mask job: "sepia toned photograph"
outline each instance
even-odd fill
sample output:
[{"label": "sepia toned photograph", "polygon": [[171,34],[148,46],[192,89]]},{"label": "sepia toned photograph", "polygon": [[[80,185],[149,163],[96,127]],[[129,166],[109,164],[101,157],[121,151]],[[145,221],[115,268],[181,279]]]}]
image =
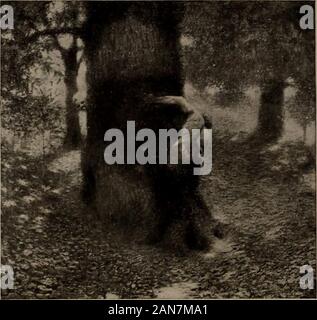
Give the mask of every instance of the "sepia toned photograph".
[{"label": "sepia toned photograph", "polygon": [[[64,1],[0,1],[1,51],[1,241],[1,300],[32,299],[139,300],[282,299],[316,299],[316,100],[315,1]],[[117,309],[108,314],[140,316],[142,309]],[[181,314],[196,314],[195,308],[180,310]],[[201,314],[208,314],[201,306]]]}]

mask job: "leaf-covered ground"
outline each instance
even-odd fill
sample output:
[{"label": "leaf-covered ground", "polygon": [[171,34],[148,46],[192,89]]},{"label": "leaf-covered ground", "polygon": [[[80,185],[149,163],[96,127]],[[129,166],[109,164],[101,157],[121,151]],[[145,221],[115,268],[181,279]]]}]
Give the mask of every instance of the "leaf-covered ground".
[{"label": "leaf-covered ground", "polygon": [[306,264],[316,266],[315,193],[314,171],[299,172],[289,156],[286,160],[276,159],[287,152],[272,148],[261,152],[229,140],[216,143],[214,147],[214,163],[212,176],[203,179],[202,189],[209,204],[213,206],[213,215],[226,226],[224,239],[216,239],[209,253],[193,253],[185,257],[180,257],[158,248],[126,242],[113,234],[104,232],[101,226],[89,215],[79,198],[80,182],[79,151],[61,152],[58,157],[31,158],[21,153],[13,153],[3,148],[2,155],[2,264],[11,264],[15,272],[15,290],[2,290],[2,298],[172,298],[226,298],[315,297],[317,292],[301,290],[299,286],[299,267]]}]

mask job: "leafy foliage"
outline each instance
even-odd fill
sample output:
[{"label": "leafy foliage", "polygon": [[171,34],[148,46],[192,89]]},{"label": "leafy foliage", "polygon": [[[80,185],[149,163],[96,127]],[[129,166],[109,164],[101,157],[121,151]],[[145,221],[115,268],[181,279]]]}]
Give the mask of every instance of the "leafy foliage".
[{"label": "leafy foliage", "polygon": [[58,61],[63,57],[62,50],[66,50],[60,44],[58,39],[59,33],[62,29],[75,27],[78,14],[78,5],[73,2],[66,3],[56,2],[34,1],[32,2],[6,2],[14,7],[15,19],[15,30],[7,30],[1,34],[1,42],[2,46],[1,55],[2,62],[1,69],[2,82],[1,91],[1,97],[3,101],[2,122],[4,128],[12,129],[16,132],[27,133],[36,130],[42,131],[46,129],[57,130],[66,112],[56,100],[53,80],[43,91],[43,78],[36,76],[41,73],[54,80],[57,85],[64,77],[63,69]]},{"label": "leafy foliage", "polygon": [[223,2],[188,3],[183,28],[185,35],[193,39],[193,46],[185,46],[186,73],[189,80],[201,91],[210,86],[216,86],[219,90],[216,96],[218,104],[232,107],[232,100],[236,103],[243,97],[243,92],[246,87],[256,85],[262,87],[272,81],[282,82],[292,78],[297,91],[296,99],[292,102],[291,113],[303,124],[312,120],[315,107],[315,99],[313,86],[315,57],[314,52],[314,32],[309,30],[301,30],[299,26],[299,9],[302,3],[298,2],[232,2]]}]

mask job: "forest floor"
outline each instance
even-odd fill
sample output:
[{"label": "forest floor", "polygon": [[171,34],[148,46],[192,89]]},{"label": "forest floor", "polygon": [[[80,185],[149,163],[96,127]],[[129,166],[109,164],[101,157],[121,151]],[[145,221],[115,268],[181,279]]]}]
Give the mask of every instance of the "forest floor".
[{"label": "forest floor", "polygon": [[2,264],[12,264],[15,274],[15,290],[2,290],[2,298],[8,299],[17,298],[195,298],[279,298],[316,297],[315,290],[301,290],[299,284],[299,267],[306,264],[316,267],[315,190],[314,170],[304,173],[288,169],[293,165],[287,160],[280,160],[279,165],[271,165],[276,158],[274,149],[256,153],[233,143],[223,141],[214,147],[214,162],[212,176],[203,179],[202,188],[205,198],[213,207],[213,215],[227,227],[224,239],[216,239],[209,253],[195,253],[182,257],[170,253],[158,248],[119,241],[110,233],[104,233],[100,225],[91,221],[80,199],[80,151],[63,152],[56,158],[51,157],[33,159],[21,153],[2,152]]}]

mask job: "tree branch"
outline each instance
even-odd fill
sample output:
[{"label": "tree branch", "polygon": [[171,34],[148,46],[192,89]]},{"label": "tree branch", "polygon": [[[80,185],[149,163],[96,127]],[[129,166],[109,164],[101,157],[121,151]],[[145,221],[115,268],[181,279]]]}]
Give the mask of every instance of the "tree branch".
[{"label": "tree branch", "polygon": [[55,36],[63,34],[70,34],[80,36],[82,33],[82,28],[73,28],[63,27],[65,28],[54,29],[50,29],[39,31],[34,32],[33,34],[27,37],[26,38],[27,41],[32,42],[37,40],[41,37],[50,36]]},{"label": "tree branch", "polygon": [[79,69],[80,65],[84,59],[84,54],[83,52],[80,58],[77,63],[77,71]]},{"label": "tree branch", "polygon": [[58,40],[58,39],[57,35],[53,35],[52,38],[54,42],[55,45],[60,52],[62,56],[62,57],[67,53],[67,49],[63,48],[60,44]]}]

